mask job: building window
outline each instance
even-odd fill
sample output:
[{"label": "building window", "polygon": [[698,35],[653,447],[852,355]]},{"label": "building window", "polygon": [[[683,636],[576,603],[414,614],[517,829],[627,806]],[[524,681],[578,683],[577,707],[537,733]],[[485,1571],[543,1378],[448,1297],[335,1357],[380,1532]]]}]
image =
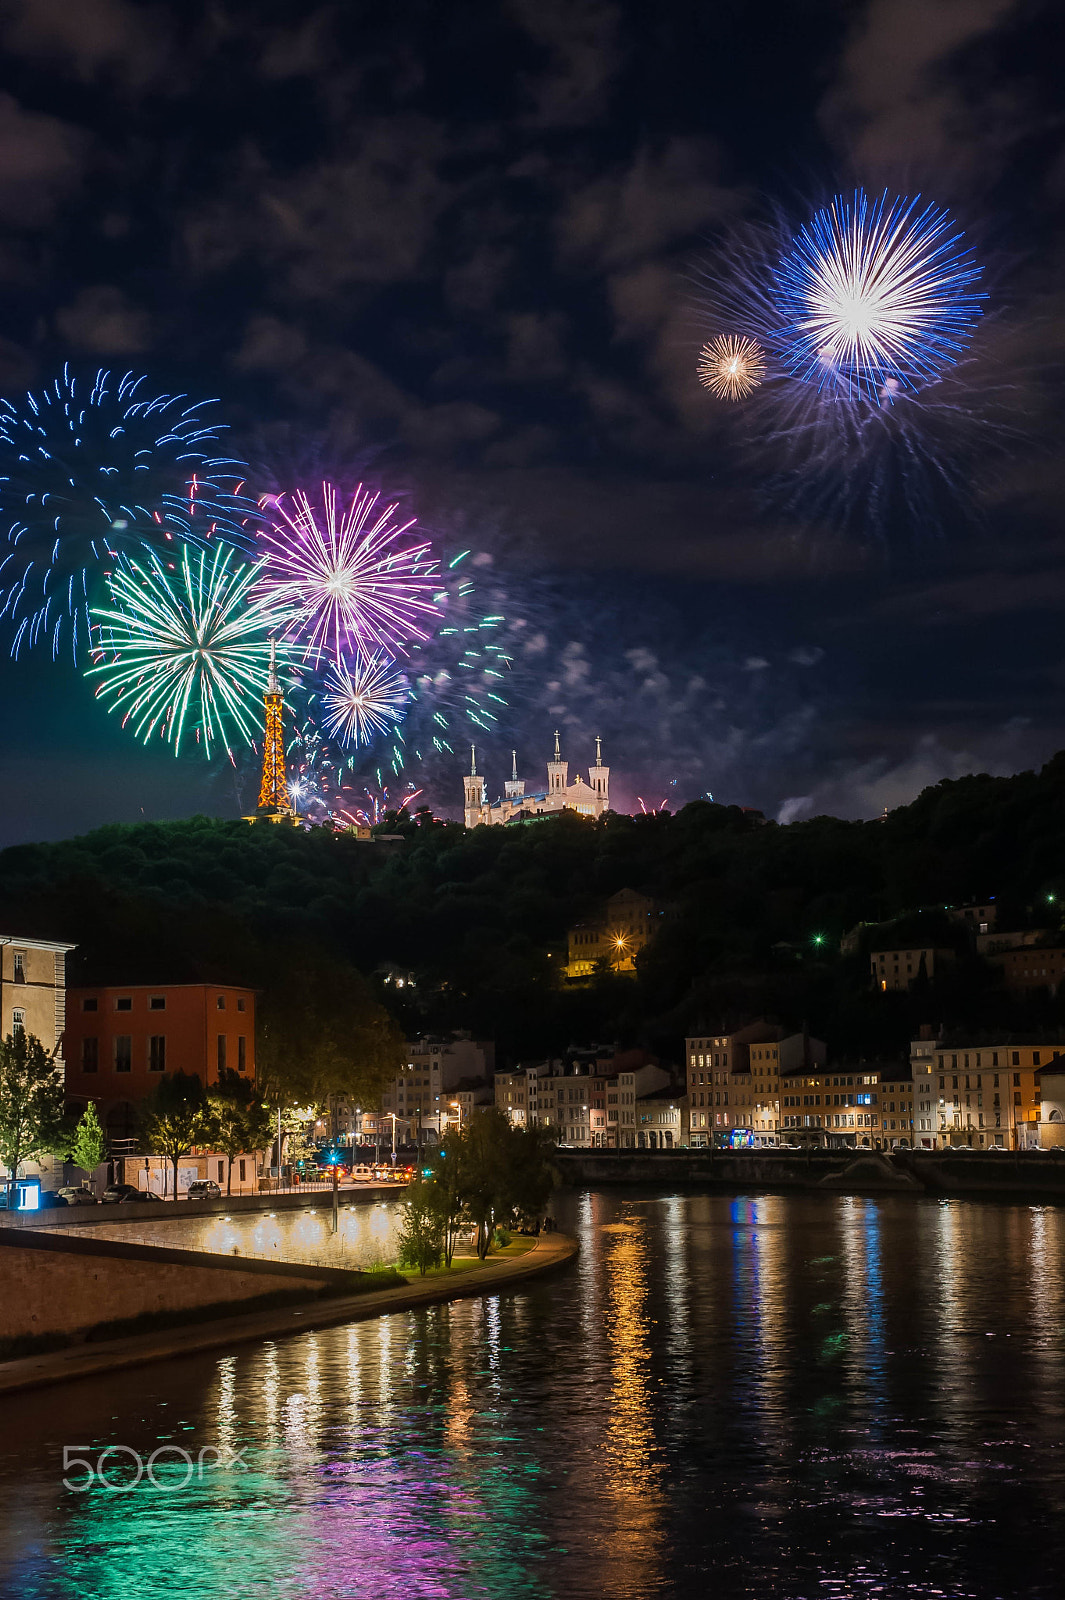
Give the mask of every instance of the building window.
[{"label": "building window", "polygon": [[219,1074],[223,1073],[226,1069],[226,1035],[219,1035],[217,1038],[217,1069]]},{"label": "building window", "polygon": [[221,1011],[226,1010],[226,1005],[225,996],[219,995],[216,999],[216,1008]]},{"label": "building window", "polygon": [[14,969],[13,970],[13,979],[15,983],[25,983],[25,952],[16,950],[13,954]]},{"label": "building window", "polygon": [[14,1008],[12,1016],[12,1028],[14,1034],[20,1032],[24,1029],[25,1023],[25,1010],[20,1008]]},{"label": "building window", "polygon": [[98,1001],[96,997],[82,999],[82,1011],[86,1013],[95,1013],[98,1009]]},{"label": "building window", "polygon": [[244,1183],[246,1176],[246,1162],[244,1158],[239,1159],[239,1182]]},{"label": "building window", "polygon": [[223,1180],[224,1174],[224,1163],[222,1160],[218,1160],[217,1165],[217,1179],[220,1184]]},{"label": "building window", "polygon": [[148,1068],[150,1072],[166,1072],[166,1036],[149,1036]]},{"label": "building window", "polygon": [[99,1041],[97,1037],[85,1037],[82,1041],[82,1053],[81,1068],[83,1072],[94,1073],[98,1071],[99,1061]]},{"label": "building window", "polygon": [[247,1069],[247,1065],[246,1036],[238,1036],[237,1045],[237,1070],[241,1073],[245,1073]]},{"label": "building window", "polygon": [[121,1073],[127,1073],[131,1071],[132,1059],[132,1036],[124,1035],[114,1037],[114,1071]]},{"label": "building window", "polygon": [[244,998],[237,998],[237,1012],[245,1012],[246,1008],[246,1002]]},{"label": "building window", "polygon": [[150,1011],[162,1011],[166,1009],[166,1000],[165,996],[150,996],[148,1006]]},{"label": "building window", "polygon": [[132,1001],[130,996],[124,997],[117,997],[115,1001],[115,1010],[118,1012],[128,1012],[132,1010]]}]

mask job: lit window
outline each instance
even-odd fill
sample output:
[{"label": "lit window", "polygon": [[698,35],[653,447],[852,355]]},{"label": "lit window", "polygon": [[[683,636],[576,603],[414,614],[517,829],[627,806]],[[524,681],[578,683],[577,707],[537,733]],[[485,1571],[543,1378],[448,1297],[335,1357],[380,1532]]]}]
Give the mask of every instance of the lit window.
[{"label": "lit window", "polygon": [[12,1027],[13,1033],[21,1032],[24,1028],[25,1022],[25,1013],[23,1009],[15,1008],[12,1014]]}]

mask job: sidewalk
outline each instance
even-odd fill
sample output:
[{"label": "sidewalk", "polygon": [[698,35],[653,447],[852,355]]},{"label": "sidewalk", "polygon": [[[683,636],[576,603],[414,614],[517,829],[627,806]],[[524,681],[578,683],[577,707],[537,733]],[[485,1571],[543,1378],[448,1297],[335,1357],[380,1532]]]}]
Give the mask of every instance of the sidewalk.
[{"label": "sidewalk", "polygon": [[239,1343],[290,1335],[312,1329],[360,1321],[436,1303],[509,1289],[571,1260],[577,1254],[577,1241],[560,1234],[545,1234],[524,1255],[507,1260],[491,1259],[474,1267],[465,1268],[452,1280],[436,1278],[423,1282],[416,1277],[404,1286],[310,1304],[305,1307],[240,1315],[205,1323],[200,1329],[189,1325],[162,1332],[93,1344],[81,1344],[62,1350],[0,1363],[0,1395],[231,1346]]}]

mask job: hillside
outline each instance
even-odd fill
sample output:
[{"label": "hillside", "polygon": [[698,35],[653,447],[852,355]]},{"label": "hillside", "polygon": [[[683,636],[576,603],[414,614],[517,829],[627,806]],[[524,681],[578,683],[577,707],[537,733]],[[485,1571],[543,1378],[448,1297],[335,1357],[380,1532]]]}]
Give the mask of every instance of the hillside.
[{"label": "hillside", "polygon": [[[1057,1007],[1044,1000],[1020,1009],[965,963],[927,995],[882,998],[866,992],[866,956],[839,957],[840,935],[858,922],[881,922],[923,908],[997,895],[1004,924],[1046,919],[1065,895],[1065,753],[1036,774],[942,782],[881,822],[844,822],[824,817],[784,827],[761,824],[737,810],[699,801],[672,815],[588,819],[570,815],[518,827],[474,830],[421,818],[393,825],[406,838],[403,846],[369,844],[323,830],[300,831],[196,817],[181,823],[108,827],[63,843],[19,846],[0,853],[0,929],[77,941],[72,977],[145,981],[214,975],[264,985],[323,960],[340,973],[394,964],[415,974],[414,989],[380,990],[404,1026],[462,1026],[497,1037],[505,1059],[559,1051],[576,1042],[639,1039],[675,1055],[684,1032],[766,1009],[822,1033],[841,1051],[866,1053],[900,1046],[919,1020],[1030,1026],[1057,1021]],[[584,988],[564,992],[557,976],[566,928],[625,885],[646,892],[669,911],[634,980],[607,976]]]}]

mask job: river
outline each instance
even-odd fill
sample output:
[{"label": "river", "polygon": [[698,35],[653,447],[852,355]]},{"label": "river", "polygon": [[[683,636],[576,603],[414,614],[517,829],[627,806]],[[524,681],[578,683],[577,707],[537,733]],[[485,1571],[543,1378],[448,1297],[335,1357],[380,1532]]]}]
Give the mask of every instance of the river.
[{"label": "river", "polygon": [[[390,1597],[730,1597],[1056,1597],[1065,1589],[1065,1209],[991,1202],[798,1194],[733,1197],[616,1191],[560,1194],[555,1213],[583,1246],[576,1264],[515,1294],[466,1301],[27,1393],[1,1402],[2,1595],[63,1600]],[[91,1487],[64,1487],[63,1447],[90,1463]]]}]

